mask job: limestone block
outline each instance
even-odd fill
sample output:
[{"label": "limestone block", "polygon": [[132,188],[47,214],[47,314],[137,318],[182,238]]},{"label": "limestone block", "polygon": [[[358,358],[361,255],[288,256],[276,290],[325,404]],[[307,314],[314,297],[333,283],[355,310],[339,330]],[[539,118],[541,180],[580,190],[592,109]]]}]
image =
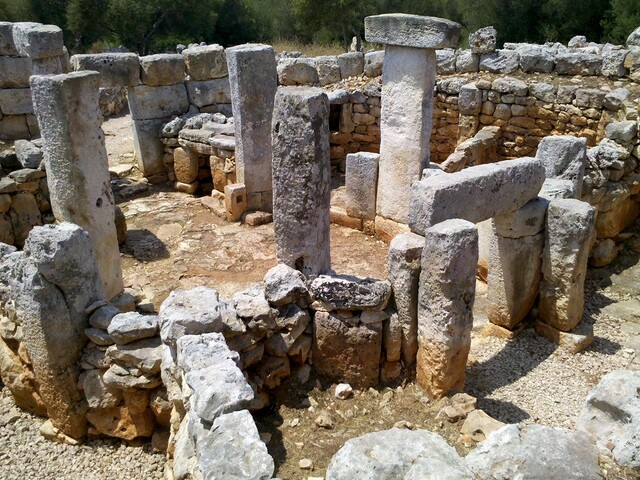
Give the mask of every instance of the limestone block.
[{"label": "limestone block", "polygon": [[350,52],[342,54],[337,57],[340,73],[342,79],[347,79],[351,77],[356,77],[361,76],[364,72],[364,52]]},{"label": "limestone block", "polygon": [[480,59],[480,55],[474,54],[468,49],[463,49],[458,51],[455,60],[455,71],[459,73],[475,73],[479,71]]},{"label": "limestone block", "polygon": [[[142,315],[136,312],[119,313],[114,316],[109,324],[108,332],[112,339],[119,345],[127,344],[151,337],[155,337],[158,333],[158,317],[154,315]],[[119,359],[116,355],[115,360]]]},{"label": "limestone block", "polygon": [[14,243],[19,247],[23,246],[30,232],[34,226],[42,225],[42,220],[40,211],[36,200],[33,194],[29,193],[19,193],[12,196],[10,215],[13,233],[15,237]]},{"label": "limestone block", "polygon": [[346,178],[347,212],[349,216],[359,218],[370,220],[374,220],[376,215],[376,197],[378,174],[379,155],[374,153],[361,152],[353,154],[348,154],[346,160]]},{"label": "limestone block", "polygon": [[30,89],[26,88],[27,89],[0,89],[0,111],[5,115],[10,115],[33,114],[33,106]]},{"label": "limestone block", "polygon": [[42,132],[43,145],[47,164],[47,182],[49,186],[53,213],[58,221],[69,221],[77,224],[89,233],[97,255],[98,266],[105,296],[110,300],[123,290],[120,258],[115,225],[114,201],[111,189],[107,154],[104,144],[104,134],[101,129],[102,117],[99,110],[98,99],[99,74],[92,72],[75,72],[56,76],[35,76],[31,78],[34,106]]},{"label": "limestone block", "polygon": [[15,147],[16,155],[20,164],[21,164],[23,168],[38,169],[41,163],[42,163],[43,155],[42,149],[31,142],[26,140],[16,140]]},{"label": "limestone block", "polygon": [[405,14],[385,14],[381,15],[365,17],[365,37],[368,42],[388,45],[392,45],[425,49],[455,48],[458,44],[461,28],[460,24],[445,19]]},{"label": "limestone block", "polygon": [[[10,391],[17,406],[31,413],[41,416],[47,416],[46,407],[37,391],[35,376],[32,370],[23,363],[19,355],[10,348],[6,343],[3,338],[0,338],[0,374],[5,385]],[[2,215],[0,215],[0,227],[2,223]]]},{"label": "limestone block", "polygon": [[32,60],[26,57],[12,57],[0,56],[0,89],[8,88],[12,89],[27,88],[29,87],[29,78],[32,72]]},{"label": "limestone block", "polygon": [[356,326],[352,326],[338,316],[327,312],[316,311],[314,319],[313,352],[313,367],[317,373],[336,382],[345,382],[356,388],[366,388],[377,385],[379,377],[379,366],[382,343],[382,334],[381,323]]},{"label": "limestone block", "polygon": [[629,52],[629,50],[621,49],[616,50],[610,50],[606,52],[603,51],[603,59],[601,73],[603,75],[611,77],[623,77],[628,74],[628,69],[624,65],[625,59]]},{"label": "limestone block", "polygon": [[604,98],[603,103],[604,107],[612,111],[617,111],[622,107],[624,103],[627,99],[630,94],[629,90],[625,88],[619,88],[607,93]]},{"label": "limestone block", "polygon": [[428,395],[438,398],[452,391],[462,391],[464,386],[466,362],[470,348],[473,319],[472,311],[475,298],[476,266],[478,262],[478,234],[475,225],[464,220],[454,219],[445,221],[425,230],[425,243],[422,254],[418,301],[418,331],[417,380]]},{"label": "limestone block", "polygon": [[225,208],[227,221],[232,222],[239,221],[247,208],[247,195],[246,188],[244,184],[239,183],[237,184],[226,185],[224,188],[225,200]]},{"label": "limestone block", "polygon": [[410,365],[415,364],[418,345],[417,335],[418,323],[417,317],[418,291],[422,253],[425,243],[424,237],[411,233],[404,233],[394,237],[389,246],[389,250],[387,266],[388,278],[392,286],[397,318],[401,328],[401,351],[405,364]]},{"label": "limestone block", "polygon": [[536,82],[532,82],[529,86],[529,90],[531,95],[535,97],[539,100],[549,103],[555,103],[556,99],[556,95],[558,88],[557,86],[548,83]]},{"label": "limestone block", "polygon": [[185,81],[189,103],[198,107],[203,107],[214,104],[220,104],[231,103],[231,95],[230,90],[229,77],[221,77],[223,78],[201,81]]},{"label": "limestone block", "polygon": [[581,322],[584,309],[584,284],[589,254],[595,238],[595,209],[586,203],[571,199],[551,200],[548,208],[542,269],[543,273],[540,296],[539,315],[544,322],[562,331],[569,331]]},{"label": "limestone block", "polygon": [[57,56],[49,57],[41,59],[32,60],[32,75],[55,75],[62,74],[64,70],[63,67],[64,58],[62,54]]},{"label": "limestone block", "polygon": [[234,112],[236,176],[238,183],[244,183],[249,199],[257,193],[268,192],[264,201],[256,202],[259,210],[271,212],[273,207],[271,197],[273,179],[272,170],[271,122],[273,114],[275,93],[277,89],[277,77],[275,55],[272,47],[265,45],[243,45],[227,49],[231,100]]},{"label": "limestone block", "polygon": [[524,319],[531,309],[538,294],[541,277],[542,253],[544,245],[544,233],[538,233],[534,235],[512,238],[494,234],[492,239],[488,278],[488,318],[490,322],[512,330]]},{"label": "limestone block", "polygon": [[190,150],[186,151],[181,147],[175,149],[173,154],[174,162],[174,169],[177,180],[184,183],[191,183],[197,180],[199,168],[199,156],[197,153]]},{"label": "limestone block", "polygon": [[340,67],[338,63],[338,58],[335,56],[321,56],[316,58],[316,68],[320,85],[323,86],[338,82],[341,80],[340,71]]},{"label": "limestone block", "polygon": [[312,281],[309,288],[313,299],[320,301],[326,309],[334,310],[381,311],[385,309],[391,296],[391,286],[387,281],[356,277],[347,275],[334,276],[322,275]]},{"label": "limestone block", "polygon": [[600,74],[603,62],[601,57],[596,54],[581,52],[566,51],[568,52],[558,52],[556,59],[556,63],[555,70],[557,74],[564,75],[596,75]]},{"label": "limestone block", "polygon": [[640,27],[638,27],[632,32],[631,32],[627,38],[626,45],[628,47],[640,47]]},{"label": "limestone block", "polygon": [[377,51],[369,52],[365,53],[365,57],[364,72],[366,76],[370,78],[374,78],[382,75],[384,56],[384,50],[379,50]]},{"label": "limestone block", "polygon": [[566,198],[566,199],[577,198],[576,192],[575,190],[576,186],[574,181],[570,180],[556,179],[553,178],[545,180],[541,189],[538,195],[542,198],[548,200]]},{"label": "limestone block", "polygon": [[452,47],[447,49],[442,49],[436,50],[437,70],[438,75],[444,75],[451,74],[455,73],[456,51]]},{"label": "limestone block", "polygon": [[17,49],[22,56],[27,56],[34,60],[63,55],[64,46],[63,41],[63,32],[58,26],[52,25],[45,25],[26,22],[13,24],[13,39]]},{"label": "limestone block", "polygon": [[536,154],[536,159],[540,159],[544,164],[546,177],[564,180],[570,180],[574,185],[574,190],[577,198],[581,197],[587,159],[587,142],[585,138],[579,138],[568,136],[550,136],[542,139],[538,147]]},{"label": "limestone block", "polygon": [[469,45],[472,53],[479,54],[489,54],[496,50],[497,38],[497,30],[493,27],[484,27],[474,32],[469,35]]},{"label": "limestone block", "polygon": [[96,71],[100,73],[99,82],[99,87],[103,88],[124,87],[132,87],[140,84],[140,64],[138,55],[134,53],[102,53],[98,54],[81,54],[75,55],[70,58],[71,65],[74,71],[87,70]]},{"label": "limestone block", "polygon": [[227,64],[225,52],[223,47],[214,43],[213,45],[199,46],[186,49],[182,51],[188,75],[195,81],[202,81],[221,78],[227,76]]},{"label": "limestone block", "polygon": [[554,49],[542,46],[525,44],[516,48],[520,56],[520,68],[527,73],[535,72],[546,73],[550,73],[553,71],[555,64],[556,51]]},{"label": "limestone block", "polygon": [[511,74],[518,70],[519,63],[519,55],[516,51],[501,49],[489,54],[485,54],[480,57],[479,69],[482,71],[487,71],[493,73],[498,73]]},{"label": "limestone block", "polygon": [[185,64],[184,57],[179,54],[159,54],[140,57],[141,77],[142,83],[153,86],[161,86],[177,84],[184,82],[185,72]]},{"label": "limestone block", "polygon": [[[637,134],[637,121],[622,121],[620,122],[612,122],[607,124],[605,132],[606,132],[606,137],[615,141],[621,144],[629,143]],[[2,101],[2,97],[0,97],[0,102]]]},{"label": "limestone block", "polygon": [[[402,223],[407,223],[409,214],[410,188],[414,181],[419,180],[422,170],[428,165],[430,153],[429,140],[431,135],[433,110],[433,88],[435,83],[436,63],[434,51],[421,48],[386,46],[382,81],[384,85],[380,123],[381,133],[379,175],[377,198],[377,215]],[[407,78],[413,79],[408,83]]]},{"label": "limestone block", "polygon": [[480,113],[482,105],[482,91],[477,88],[475,84],[467,84],[461,88],[458,99],[458,104],[461,114],[466,115],[476,115]]},{"label": "limestone block", "polygon": [[170,86],[150,86],[142,85],[128,88],[128,101],[132,119],[135,120],[147,120],[164,118],[181,115],[188,110],[190,98],[188,98],[185,86],[183,83]]},{"label": "limestone block", "polygon": [[6,22],[2,21],[4,22],[0,22],[0,56],[18,56],[19,54],[14,42],[12,28],[13,30],[13,22]]},{"label": "limestone block", "polygon": [[133,120],[133,134],[135,154],[135,159],[141,172],[147,177],[155,175],[162,174],[166,172],[163,159],[164,153],[164,146],[160,140],[160,133],[163,127],[172,118],[168,117],[167,118],[144,120]]},{"label": "limestone block", "polygon": [[514,238],[536,235],[544,230],[546,221],[546,215],[549,201],[541,197],[537,197],[530,201],[522,207],[512,212],[496,215],[493,221],[497,234],[503,237]]},{"label": "limestone block", "polygon": [[322,90],[313,88],[281,87],[276,94],[272,127],[273,161],[273,207],[277,260],[299,270],[307,276],[315,276],[330,270],[330,183],[329,102]]},{"label": "limestone block", "polygon": [[516,210],[537,196],[544,181],[544,166],[540,160],[531,158],[525,158],[470,167],[456,173],[432,176],[415,183],[412,188],[409,224],[413,231],[422,235],[427,228],[445,220],[457,218],[477,223],[500,214]]},{"label": "limestone block", "polygon": [[281,85],[286,85],[290,86],[297,85],[316,85],[319,81],[319,76],[316,67],[316,61],[312,58],[284,58],[279,60],[277,67],[278,78]]},{"label": "limestone block", "polygon": [[278,264],[277,266],[270,269],[265,276],[264,280],[265,288],[265,298],[272,304],[276,306],[283,306],[301,299],[309,298],[308,290],[306,286],[304,276],[298,271],[283,264]]}]

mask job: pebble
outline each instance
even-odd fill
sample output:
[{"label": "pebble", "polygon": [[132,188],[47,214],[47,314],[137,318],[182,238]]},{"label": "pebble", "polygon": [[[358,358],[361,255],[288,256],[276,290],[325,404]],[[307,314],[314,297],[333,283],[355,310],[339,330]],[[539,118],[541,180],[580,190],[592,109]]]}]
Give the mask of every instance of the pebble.
[{"label": "pebble", "polygon": [[316,418],[314,422],[318,427],[328,429],[333,429],[335,424],[328,411],[322,411],[318,417]]},{"label": "pebble", "polygon": [[299,461],[299,465],[300,469],[307,470],[313,470],[313,463],[311,459],[308,459],[304,458],[306,459],[302,459]]},{"label": "pebble", "polygon": [[342,384],[338,384],[335,388],[335,392],[334,394],[337,399],[345,400],[349,398],[353,395],[353,390],[351,386],[349,384],[345,383],[340,383]]}]

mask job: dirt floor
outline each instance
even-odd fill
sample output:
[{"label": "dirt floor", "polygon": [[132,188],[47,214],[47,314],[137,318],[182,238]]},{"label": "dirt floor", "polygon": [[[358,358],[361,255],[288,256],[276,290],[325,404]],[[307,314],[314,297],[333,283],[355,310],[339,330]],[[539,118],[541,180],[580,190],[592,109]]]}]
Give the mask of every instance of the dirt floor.
[{"label": "dirt floor", "polygon": [[[622,252],[612,266],[590,271],[586,288],[587,307],[585,322],[593,324],[596,338],[593,345],[579,355],[571,355],[536,334],[530,326],[512,340],[484,336],[481,332],[485,322],[486,287],[479,282],[476,303],[476,319],[468,368],[466,391],[478,399],[478,407],[504,423],[537,423],[571,428],[587,394],[605,373],[622,368],[638,369],[640,346],[640,220],[621,241]],[[108,119],[104,126],[116,199],[126,215],[129,230],[128,239],[122,249],[125,286],[133,288],[157,310],[170,291],[204,285],[217,289],[224,298],[261,280],[268,269],[276,264],[273,224],[255,227],[223,221],[200,203],[199,198],[172,191],[169,187],[148,185],[133,165],[133,151],[129,115]],[[435,417],[444,403],[430,401],[416,384],[409,380],[388,387],[359,392],[347,400],[335,399],[333,386],[302,370],[295,373],[291,383],[274,392],[270,409],[256,416],[258,427],[276,463],[276,476],[285,479],[322,478],[332,456],[348,439],[370,432],[398,426],[426,428],[442,435],[464,455],[474,444],[460,439],[461,420],[453,423]],[[339,273],[386,278],[387,245],[358,231],[331,225],[332,266]],[[606,475],[608,479],[640,478],[640,475],[611,468]],[[330,417],[330,428],[319,427],[315,421],[320,415]],[[313,469],[301,468],[299,461],[311,459]]]}]

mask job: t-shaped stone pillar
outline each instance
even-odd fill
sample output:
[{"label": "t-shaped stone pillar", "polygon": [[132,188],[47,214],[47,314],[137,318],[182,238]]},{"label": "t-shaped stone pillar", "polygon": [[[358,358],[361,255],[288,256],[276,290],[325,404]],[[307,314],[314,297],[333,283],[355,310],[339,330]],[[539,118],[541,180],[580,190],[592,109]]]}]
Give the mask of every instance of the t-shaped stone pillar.
[{"label": "t-shaped stone pillar", "polygon": [[51,76],[32,76],[30,81],[35,111],[42,135],[52,208],[56,219],[76,224],[89,233],[95,250],[105,296],[110,300],[123,291],[123,285],[120,256],[115,225],[115,205],[110,183],[107,153],[105,147],[98,101],[99,74],[90,70],[68,74]]},{"label": "t-shaped stone pillar", "polygon": [[435,50],[456,47],[461,29],[460,24],[444,19],[403,14],[386,14],[365,18],[365,36],[367,41],[386,45],[383,69],[383,81],[381,120],[381,137],[377,205],[377,215],[402,223],[408,223],[408,214],[411,184],[419,179],[421,172],[429,164],[430,150],[429,145],[432,127],[433,97],[437,64]]}]

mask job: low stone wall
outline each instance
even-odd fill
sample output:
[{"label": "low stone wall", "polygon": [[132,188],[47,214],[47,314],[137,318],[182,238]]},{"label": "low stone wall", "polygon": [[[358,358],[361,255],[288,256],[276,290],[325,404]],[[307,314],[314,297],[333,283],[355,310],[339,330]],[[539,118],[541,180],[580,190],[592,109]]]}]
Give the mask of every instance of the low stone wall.
[{"label": "low stone wall", "polygon": [[69,72],[69,55],[63,44],[62,30],[56,26],[27,22],[20,23],[0,22],[0,139],[9,140],[35,138],[39,136],[38,124],[34,114],[29,79],[30,75],[45,75]]}]

